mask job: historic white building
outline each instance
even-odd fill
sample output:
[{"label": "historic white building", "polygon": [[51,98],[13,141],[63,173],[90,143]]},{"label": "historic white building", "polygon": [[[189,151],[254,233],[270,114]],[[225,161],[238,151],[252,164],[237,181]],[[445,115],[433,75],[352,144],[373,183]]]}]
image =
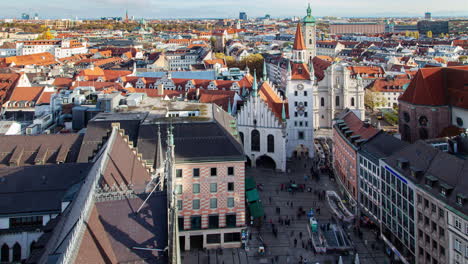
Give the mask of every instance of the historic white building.
[{"label": "historic white building", "polygon": [[286,127],[287,113],[286,115],[287,104],[268,80],[264,80],[259,90],[256,78],[254,75],[254,82],[252,88],[252,93],[244,103],[244,107],[237,113],[237,124],[240,137],[244,147],[245,154],[249,159],[253,167],[257,162],[270,159],[274,161],[276,170],[285,171],[286,167]]},{"label": "historic white building", "polygon": [[288,66],[288,78],[285,93],[288,100],[289,114],[289,119],[287,123],[287,153],[288,157],[295,155],[302,155],[313,156],[313,147],[314,131],[313,124],[314,124],[312,112],[313,106],[314,76],[313,69],[308,70],[306,62],[308,52],[306,48],[301,30],[301,24],[298,23],[291,62]]},{"label": "historic white building", "polygon": [[351,71],[346,64],[331,64],[325,71],[324,79],[317,83],[314,88],[313,103],[314,107],[313,111],[314,121],[313,125],[315,129],[326,128],[332,128],[332,121],[336,116],[338,114],[347,108],[354,112],[363,121],[365,117],[364,97],[365,93],[364,86],[362,80],[359,76],[356,77],[351,74]]}]

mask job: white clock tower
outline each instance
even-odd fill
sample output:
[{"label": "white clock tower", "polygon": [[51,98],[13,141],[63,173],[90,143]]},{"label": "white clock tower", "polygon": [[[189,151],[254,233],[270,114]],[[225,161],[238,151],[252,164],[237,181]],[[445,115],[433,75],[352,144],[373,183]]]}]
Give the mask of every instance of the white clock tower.
[{"label": "white clock tower", "polygon": [[288,66],[288,78],[286,87],[286,91],[288,103],[289,117],[287,124],[287,156],[291,157],[295,155],[313,157],[314,153],[313,142],[314,137],[313,124],[313,92],[314,78],[313,73],[308,68],[305,62],[306,58],[306,50],[300,24],[298,22],[293,49],[293,54],[290,62]]}]

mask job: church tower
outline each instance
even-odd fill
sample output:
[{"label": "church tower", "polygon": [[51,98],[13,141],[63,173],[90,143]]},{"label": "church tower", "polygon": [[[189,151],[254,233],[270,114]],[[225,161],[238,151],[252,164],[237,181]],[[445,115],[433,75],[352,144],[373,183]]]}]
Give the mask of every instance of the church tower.
[{"label": "church tower", "polygon": [[301,24],[299,21],[296,31],[292,57],[288,65],[286,92],[288,103],[289,118],[287,122],[287,145],[286,149],[288,157],[296,156],[306,156],[313,157],[314,152],[313,143],[314,134],[313,127],[313,101],[314,79],[307,65],[306,48],[301,28]]},{"label": "church tower", "polygon": [[312,59],[316,56],[316,23],[315,19],[312,15],[312,11],[310,5],[310,3],[307,9],[307,16],[305,16],[303,20],[304,26],[304,36],[306,48],[307,63],[310,63]]}]

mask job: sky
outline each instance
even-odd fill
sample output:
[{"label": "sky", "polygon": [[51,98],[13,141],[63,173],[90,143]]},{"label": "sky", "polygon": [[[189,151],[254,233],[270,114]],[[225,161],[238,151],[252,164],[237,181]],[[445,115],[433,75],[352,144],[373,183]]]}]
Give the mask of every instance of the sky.
[{"label": "sky", "polygon": [[433,16],[468,16],[468,0],[334,0],[233,0],[93,0],[20,0],[14,1],[0,0],[0,18],[19,18],[22,13],[39,14],[40,18],[97,18],[105,16],[125,16],[125,10],[128,9],[129,15],[138,18],[233,18],[238,17],[239,11],[245,11],[249,17],[259,17],[269,13],[272,17],[281,17],[304,16],[307,3],[311,4],[313,15],[317,17],[328,16],[361,17],[404,16],[422,16],[427,11],[432,12]]}]

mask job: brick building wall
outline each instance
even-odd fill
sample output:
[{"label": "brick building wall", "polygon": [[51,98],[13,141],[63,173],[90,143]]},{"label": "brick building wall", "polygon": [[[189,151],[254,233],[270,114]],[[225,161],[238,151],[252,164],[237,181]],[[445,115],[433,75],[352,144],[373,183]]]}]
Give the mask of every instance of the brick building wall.
[{"label": "brick building wall", "polygon": [[[182,207],[179,211],[179,219],[183,218],[183,231],[181,231],[181,235],[186,237],[185,249],[189,249],[189,237],[194,234],[203,235],[204,239],[203,247],[207,247],[214,246],[207,242],[206,235],[211,234],[222,234],[228,229],[233,232],[240,232],[241,228],[245,227],[245,166],[244,161],[234,162],[215,162],[184,164],[175,164],[176,171],[175,186],[182,185],[182,194],[177,195],[177,200],[182,202]],[[191,225],[191,216],[201,216],[201,229],[193,229]],[[236,214],[236,227],[227,228],[226,223],[226,215],[231,215]],[[215,216],[219,215],[219,228],[209,228],[209,216]],[[216,199],[217,203],[215,208],[211,208],[210,203],[211,199]],[[233,197],[234,201],[233,207],[228,206],[228,199]],[[194,200],[199,200],[199,209],[194,209]],[[194,192],[194,184],[199,184],[199,193]],[[194,177],[194,169],[199,169],[199,177]],[[233,175],[227,175],[230,167],[234,170]],[[216,168],[216,176],[211,176],[213,168]],[[182,170],[182,177],[177,177],[178,170]],[[211,190],[212,184],[216,184],[216,191]],[[225,242],[211,244],[223,246]],[[230,184],[235,188],[228,190]]]},{"label": "brick building wall", "polygon": [[357,193],[357,172],[356,163],[357,153],[351,145],[342,137],[341,133],[334,128],[333,131],[333,148],[334,166],[339,178],[343,186],[347,191],[350,196],[357,202],[358,197]]},{"label": "brick building wall", "polygon": [[410,142],[414,142],[420,139],[426,139],[437,138],[445,128],[451,125],[451,116],[449,106],[433,106],[413,105],[403,101],[399,101],[399,131],[403,140]]}]

